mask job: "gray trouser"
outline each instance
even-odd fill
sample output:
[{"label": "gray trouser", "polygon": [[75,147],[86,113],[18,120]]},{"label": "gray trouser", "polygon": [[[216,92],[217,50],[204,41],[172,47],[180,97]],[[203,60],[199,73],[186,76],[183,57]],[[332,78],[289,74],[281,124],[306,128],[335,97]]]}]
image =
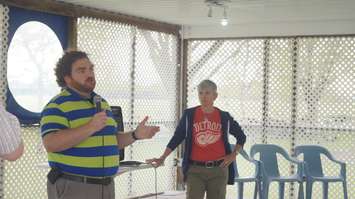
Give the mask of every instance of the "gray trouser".
[{"label": "gray trouser", "polygon": [[109,185],[91,184],[82,183],[69,180],[61,178],[60,178],[53,184],[51,184],[47,179],[47,187],[48,199],[113,199],[115,198],[114,189],[114,181],[112,181]]},{"label": "gray trouser", "polygon": [[191,165],[187,173],[187,199],[203,199],[206,191],[207,193],[207,199],[225,199],[226,195],[226,189],[228,178],[228,167],[224,168],[219,167],[207,168],[200,166]]}]

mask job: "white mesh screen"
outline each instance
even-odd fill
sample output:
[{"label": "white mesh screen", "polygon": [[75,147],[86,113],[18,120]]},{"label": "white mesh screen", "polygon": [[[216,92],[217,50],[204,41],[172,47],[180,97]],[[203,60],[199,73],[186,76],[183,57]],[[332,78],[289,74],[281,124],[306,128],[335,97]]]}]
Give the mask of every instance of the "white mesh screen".
[{"label": "white mesh screen", "polygon": [[[46,155],[41,147],[42,146],[38,127],[22,127],[22,137],[25,147],[25,152],[22,157],[15,162],[1,161],[0,178],[0,198],[12,199],[13,198],[26,198],[30,199],[35,198],[47,198],[46,187],[46,175],[49,170],[39,168],[38,164],[47,160]],[[0,63],[1,63],[0,70],[1,78],[0,87],[1,105],[3,106],[5,102],[7,88],[7,75],[6,71],[7,65],[8,33],[8,23],[9,15],[8,17],[9,8],[4,6],[0,5],[0,10],[1,36],[0,40],[1,44]],[[4,162],[4,170],[2,168]],[[3,171],[5,171],[3,176]]]},{"label": "white mesh screen", "polygon": [[[133,129],[147,114],[150,118],[147,124],[160,126],[161,132],[151,140],[137,142],[125,149],[125,160],[131,159],[143,161],[148,158],[159,157],[164,150],[172,134],[177,122],[178,88],[177,46],[178,42],[176,36],[150,31],[141,30],[133,26],[89,18],[80,18],[78,24],[78,49],[88,52],[91,59],[95,66],[95,71],[98,84],[96,90],[101,95],[112,105],[118,105],[122,107],[126,131]],[[116,178],[116,197],[121,198],[155,192],[154,175],[154,169],[146,169],[123,174]],[[157,169],[158,181],[158,191],[171,190],[175,188],[175,169],[173,165],[173,153],[166,162],[165,166]]]},{"label": "white mesh screen", "polygon": [[7,39],[8,32],[8,26],[9,26],[8,22],[9,16],[8,17],[9,9],[9,8],[0,4],[0,31],[1,29],[0,36],[0,76],[0,105],[4,107],[5,105],[6,96],[7,78],[6,79],[7,72],[6,68],[7,62],[8,37]]},{"label": "white mesh screen", "polygon": [[[6,74],[7,55],[8,43],[7,35],[8,33],[8,23],[9,15],[8,17],[9,8],[0,4],[0,57],[0,106],[5,106],[6,92],[7,81]],[[4,198],[3,189],[4,191],[4,162],[0,157],[0,199]]]},{"label": "white mesh screen", "polygon": [[307,127],[328,128],[333,128],[341,130],[350,130],[355,128],[354,115],[355,115],[354,102],[355,91],[354,86],[355,81],[354,77],[355,73],[354,65],[355,55],[355,43],[354,38],[349,37],[333,38],[307,38],[299,40],[299,49],[300,53],[298,73],[298,89],[297,104],[298,108],[297,117],[297,126]]},{"label": "white mesh screen", "polygon": [[[266,67],[265,74],[266,78],[265,85],[265,99],[264,103],[265,105],[264,114],[265,118],[264,129],[264,136],[266,142],[270,144],[275,144],[281,146],[289,152],[292,146],[292,124],[293,86],[293,50],[293,39],[270,39],[267,44],[266,53]],[[279,167],[281,175],[289,175],[291,167],[290,163],[281,157],[278,158]],[[272,185],[270,190],[275,197],[278,192],[278,187],[273,185]],[[285,195],[287,196],[290,194],[286,194],[290,191],[290,184],[285,185]]]},{"label": "white mesh screen", "polygon": [[10,162],[6,161],[5,166],[6,171],[5,174],[5,182],[4,191],[6,199],[19,198],[24,199],[43,198],[47,198],[46,185],[46,176],[50,169],[39,166],[43,163],[47,162],[47,157],[45,152],[43,148],[38,127],[22,127],[22,137],[25,147],[25,151],[22,157],[14,162]]},{"label": "white mesh screen", "polygon": [[[249,149],[252,143],[261,142],[262,137],[263,109],[263,56],[264,40],[260,39],[254,40],[196,41],[189,42],[188,48],[187,87],[188,97],[187,95],[188,107],[199,105],[198,99],[197,86],[203,79],[210,79],[217,84],[218,97],[215,105],[223,110],[229,111],[234,118],[239,122],[248,137],[248,141],[244,149]],[[239,163],[241,175],[252,174],[254,168],[244,161]],[[252,186],[247,186],[246,194],[251,195]],[[236,193],[234,188],[229,187],[228,194],[235,194]],[[235,139],[231,138],[231,142],[235,144]]]},{"label": "white mesh screen", "polygon": [[130,116],[131,86],[131,72],[133,49],[132,51],[133,38],[135,31],[133,26],[115,23],[110,21],[98,20],[91,18],[78,18],[78,31],[77,35],[78,49],[86,52],[95,66],[95,73],[97,84],[95,90],[107,100],[111,106],[116,105],[122,107],[122,113],[125,118],[125,121],[128,122],[127,118]]},{"label": "white mesh screen", "polygon": [[[179,74],[177,64],[177,38],[171,35],[149,31],[139,30],[133,26],[89,18],[79,18],[78,23],[78,48],[88,53],[95,66],[97,85],[96,91],[106,99],[112,105],[121,106],[125,123],[125,130],[132,130],[146,114],[150,116],[149,124],[158,125],[162,128],[160,134],[151,140],[137,142],[132,146],[125,148],[126,160],[134,159],[144,161],[145,159],[159,156],[163,151],[176,126],[178,101],[177,96]],[[3,170],[1,161],[0,180],[0,198],[46,198],[46,175],[49,170],[39,165],[48,161],[42,145],[38,127],[32,126],[22,128],[26,154],[14,163],[6,162],[5,184],[3,184]],[[154,169],[148,169],[123,174],[115,178],[116,186],[116,198],[125,198],[129,196],[140,195],[154,192],[155,188],[153,181],[154,177]],[[173,153],[166,162],[165,166],[157,169],[158,181],[158,192],[175,188],[176,169],[173,165]],[[6,88],[6,61],[8,8],[1,7],[3,11],[2,30],[2,44],[3,50],[0,59],[2,64],[0,68],[2,77],[0,86],[1,102],[4,103]]]},{"label": "white mesh screen", "polygon": [[[355,136],[355,68],[355,37],[326,37],[324,38],[304,38],[299,40],[299,62],[297,72],[297,113],[296,128],[297,144],[318,144],[327,147],[336,159],[346,162],[347,166],[348,193],[350,198],[355,195],[355,144],[354,140]],[[326,175],[339,175],[339,168],[333,164],[331,166],[326,159],[321,159],[324,164],[324,171]],[[330,185],[329,198],[343,198],[340,183]],[[321,198],[321,185],[317,184],[314,188],[313,197],[317,198]]]},{"label": "white mesh screen", "polygon": [[[149,124],[158,125],[161,127],[161,131],[155,139],[150,141],[145,141],[141,143],[133,145],[134,150],[133,159],[144,159],[148,157],[159,157],[164,150],[175,129],[177,118],[178,81],[177,64],[177,39],[175,36],[151,31],[142,30],[138,30],[135,44],[136,54],[134,70],[134,101],[133,106],[134,110],[133,119],[134,124],[140,122],[146,115],[150,116]],[[166,162],[165,167],[158,169],[159,181],[158,191],[173,190],[175,183],[175,177],[170,177],[176,174],[172,159],[174,155],[173,153]],[[153,169],[145,171],[131,173],[133,174],[132,191],[140,195],[144,193],[151,193],[154,188],[154,183],[148,183],[141,179],[148,178],[153,179]]]},{"label": "white mesh screen", "polygon": [[[251,145],[262,142],[280,145],[292,154],[294,146],[301,144],[319,144],[326,147],[339,159],[346,162],[349,196],[354,195],[355,174],[354,167],[355,158],[354,154],[355,112],[354,102],[355,91],[354,84],[355,62],[354,57],[355,37],[305,37],[301,38],[246,39],[224,40],[190,40],[188,44],[187,63],[187,106],[191,107],[199,104],[196,90],[198,83],[205,79],[211,79],[217,83],[219,96],[216,101],[216,107],[229,111],[242,126],[247,136],[246,148],[248,151]],[[287,161],[280,159],[280,174],[288,175],[295,171]],[[342,194],[340,183],[330,187],[329,194],[331,198],[336,198]],[[286,186],[285,198],[294,198],[297,193],[298,186]],[[324,159],[326,174],[334,174],[340,171],[338,167],[329,166],[330,162]],[[242,174],[251,172],[252,167],[241,162],[239,166]],[[277,198],[278,190],[277,185],[272,185],[270,191],[270,198]],[[228,196],[235,197],[236,187],[229,186],[228,191]],[[317,199],[321,197],[321,190],[316,186],[313,196]],[[252,186],[248,186],[244,196],[252,196]]]}]

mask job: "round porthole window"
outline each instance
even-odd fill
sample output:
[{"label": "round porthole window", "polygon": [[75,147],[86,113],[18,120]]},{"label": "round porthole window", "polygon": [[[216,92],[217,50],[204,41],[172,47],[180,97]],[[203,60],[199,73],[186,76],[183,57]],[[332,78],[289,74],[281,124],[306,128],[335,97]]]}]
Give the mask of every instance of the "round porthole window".
[{"label": "round porthole window", "polygon": [[60,89],[55,80],[54,69],[56,63],[63,53],[63,49],[58,38],[51,28],[43,23],[35,21],[31,21],[23,24],[17,29],[10,43],[8,51],[8,57],[7,76],[9,89],[19,105],[28,110],[34,112],[41,112],[43,108],[54,95],[58,93]]}]

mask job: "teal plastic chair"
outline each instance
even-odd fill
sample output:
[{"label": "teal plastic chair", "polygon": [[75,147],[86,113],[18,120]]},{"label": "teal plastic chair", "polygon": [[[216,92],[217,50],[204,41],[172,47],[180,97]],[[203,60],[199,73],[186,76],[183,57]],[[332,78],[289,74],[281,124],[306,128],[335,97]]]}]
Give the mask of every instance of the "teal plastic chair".
[{"label": "teal plastic chair", "polygon": [[[259,198],[261,198],[260,194],[261,194],[260,174],[259,172],[260,162],[256,160],[251,159],[244,149],[242,149],[239,153],[244,159],[251,163],[255,165],[254,175],[250,176],[240,176],[238,170],[238,164],[236,164],[235,169],[235,177],[234,181],[238,184],[238,199],[243,199],[243,195],[244,183],[255,182],[254,197],[254,199],[257,199],[257,195],[259,195]],[[235,145],[231,145],[232,147],[233,149]]]},{"label": "teal plastic chair", "polygon": [[[295,147],[295,153],[298,157],[302,153],[305,163],[304,171],[306,183],[306,199],[312,199],[312,187],[314,182],[318,181],[323,184],[323,199],[328,199],[328,186],[329,182],[342,182],[343,188],[344,199],[348,199],[347,193],[346,178],[346,163],[336,160],[326,148],[316,145],[301,145]],[[339,176],[324,176],[321,158],[321,154],[323,154],[330,160],[340,165],[341,167]]]},{"label": "teal plastic chair", "polygon": [[[279,186],[279,199],[283,199],[284,195],[285,183],[288,182],[298,182],[299,184],[298,199],[304,199],[303,186],[303,182],[302,178],[303,174],[303,162],[295,159],[291,158],[285,150],[279,146],[270,144],[256,144],[251,147],[250,156],[255,159],[256,154],[260,154],[260,159],[261,163],[260,165],[262,188],[262,195],[261,193],[263,199],[268,199],[269,186],[271,182],[278,182]],[[291,176],[280,176],[277,158],[277,154],[282,155],[288,161],[297,165],[297,173]]]}]

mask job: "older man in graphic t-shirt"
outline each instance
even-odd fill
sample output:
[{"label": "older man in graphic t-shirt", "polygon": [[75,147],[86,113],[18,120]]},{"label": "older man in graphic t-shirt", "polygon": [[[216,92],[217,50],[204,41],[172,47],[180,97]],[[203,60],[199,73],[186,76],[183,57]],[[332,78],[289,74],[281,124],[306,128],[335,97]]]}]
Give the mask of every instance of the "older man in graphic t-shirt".
[{"label": "older man in graphic t-shirt", "polygon": [[[236,156],[246,141],[246,137],[238,123],[233,119],[229,113],[212,106],[217,97],[217,87],[215,83],[209,80],[204,80],[198,86],[198,94],[201,105],[185,110],[175,131],[174,135],[168,144],[166,149],[161,157],[148,160],[146,161],[156,166],[160,166],[171,152],[184,140],[186,141],[182,166],[183,166],[184,179],[187,181],[187,199],[203,199],[206,191],[208,199],[224,199],[226,195],[226,184],[234,184],[235,171],[232,163],[236,158]],[[237,138],[237,143],[235,148],[231,149],[228,139],[228,133]]]}]

